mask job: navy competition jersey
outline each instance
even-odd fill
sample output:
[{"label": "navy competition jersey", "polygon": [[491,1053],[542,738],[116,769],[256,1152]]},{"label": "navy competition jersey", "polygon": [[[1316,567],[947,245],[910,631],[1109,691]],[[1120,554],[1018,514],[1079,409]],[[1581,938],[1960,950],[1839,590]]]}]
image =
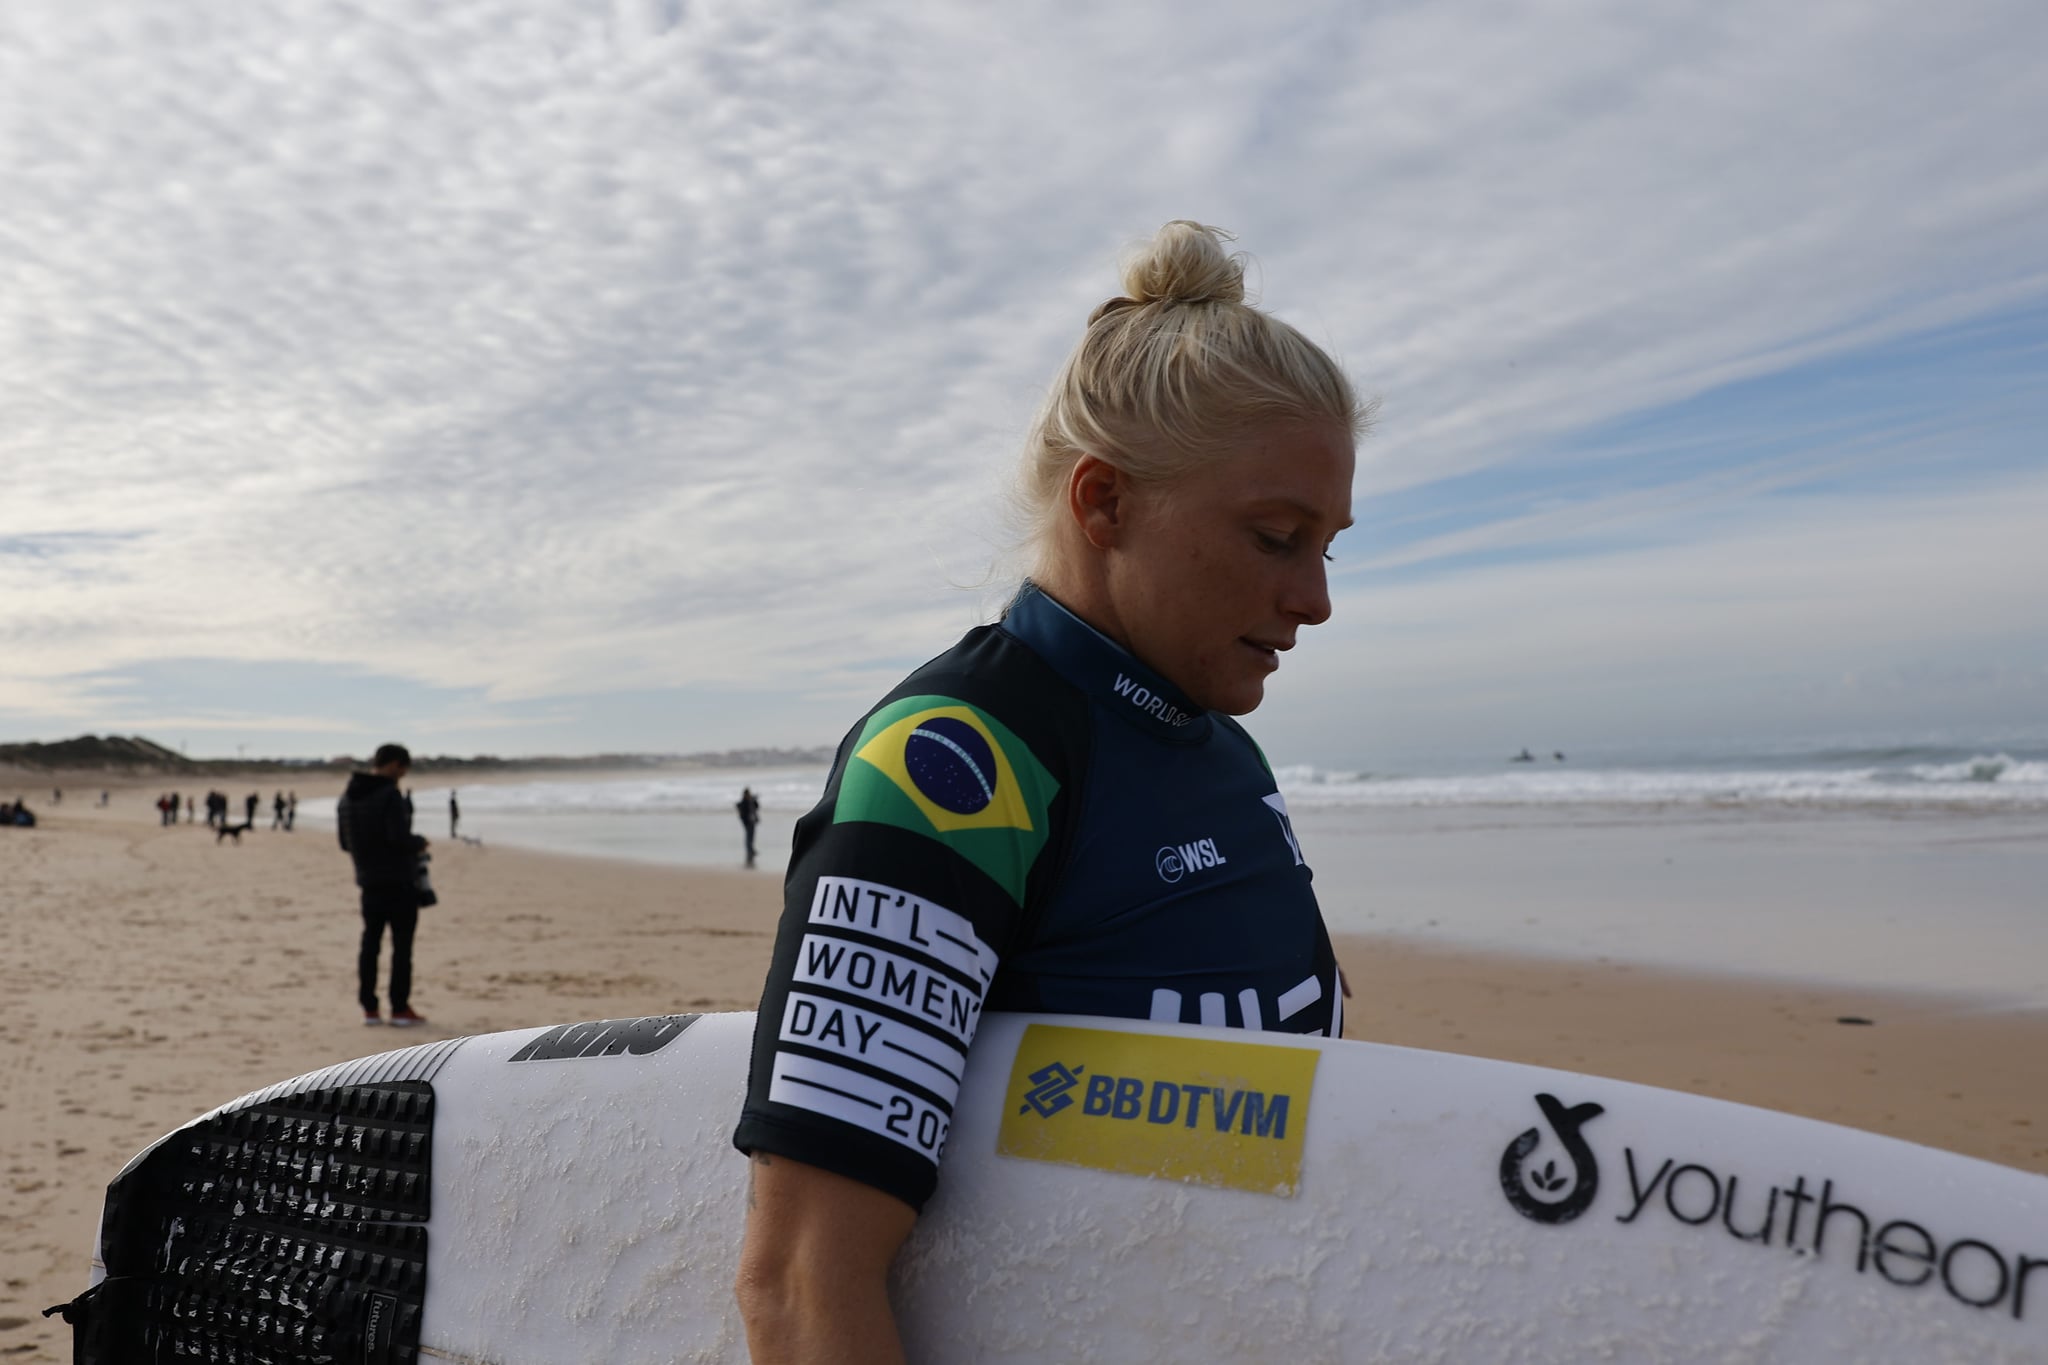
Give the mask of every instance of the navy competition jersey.
[{"label": "navy competition jersey", "polygon": [[1030,584],[998,625],[979,628],[905,680],[842,743],[822,801],[798,823],[777,942],[758,1018],[746,1104],[734,1140],[741,1151],[773,1153],[857,1179],[920,1208],[933,1190],[969,1046],[985,1010],[1040,1011],[1338,1035],[1342,997],[1333,953],[1286,808],[1263,754],[1234,720],[1196,709],[1176,688]]}]

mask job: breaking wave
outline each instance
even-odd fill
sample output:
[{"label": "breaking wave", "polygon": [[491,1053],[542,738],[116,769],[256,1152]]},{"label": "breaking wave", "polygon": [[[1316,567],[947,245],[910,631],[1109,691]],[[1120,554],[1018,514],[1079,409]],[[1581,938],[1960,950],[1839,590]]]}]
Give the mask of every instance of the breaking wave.
[{"label": "breaking wave", "polygon": [[1724,806],[1762,804],[1825,805],[1968,805],[2005,808],[2048,807],[2048,759],[2017,759],[2003,752],[1935,761],[1844,766],[1826,764],[1743,767],[1540,767],[1481,774],[1429,776],[1385,775],[1302,766],[1279,768],[1275,774],[1290,803],[1301,807],[1584,804]]}]

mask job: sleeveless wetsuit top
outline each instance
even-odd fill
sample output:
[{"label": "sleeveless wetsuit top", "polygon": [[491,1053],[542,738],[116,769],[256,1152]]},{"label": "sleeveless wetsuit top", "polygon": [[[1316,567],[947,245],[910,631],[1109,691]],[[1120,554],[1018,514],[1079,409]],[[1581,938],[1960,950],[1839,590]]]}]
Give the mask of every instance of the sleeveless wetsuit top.
[{"label": "sleeveless wetsuit top", "polygon": [[1042,1011],[1338,1035],[1342,1010],[1335,961],[1287,810],[1262,752],[1231,718],[1197,710],[1174,686],[1030,584],[998,625],[979,628],[901,683],[841,744],[822,801],[798,822],[778,937],[758,1019],[747,1098],[734,1143],[831,1170],[921,1206],[932,1191],[967,1053],[983,1010]]}]

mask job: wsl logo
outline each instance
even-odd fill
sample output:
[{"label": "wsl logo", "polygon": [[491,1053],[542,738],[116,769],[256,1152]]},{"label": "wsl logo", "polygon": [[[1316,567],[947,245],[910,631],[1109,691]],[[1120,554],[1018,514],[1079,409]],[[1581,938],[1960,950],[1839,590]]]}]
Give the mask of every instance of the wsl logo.
[{"label": "wsl logo", "polygon": [[1086,1067],[1069,1069],[1064,1063],[1055,1062],[1029,1073],[1032,1088],[1027,1092],[1017,1113],[1035,1112],[1042,1118],[1048,1119],[1075,1103],[1069,1094],[1079,1083],[1078,1076]]},{"label": "wsl logo", "polygon": [[[1576,1219],[1592,1205],[1599,1188],[1598,1162],[1580,1133],[1583,1126],[1604,1112],[1603,1106],[1593,1102],[1567,1108],[1551,1094],[1534,1096],[1550,1129],[1573,1166],[1569,1173],[1558,1171],[1556,1159],[1549,1160],[1539,1169],[1528,1169],[1528,1160],[1542,1142],[1542,1132],[1533,1126],[1516,1137],[1503,1152],[1499,1172],[1502,1188],[1510,1204],[1525,1217],[1544,1224],[1562,1224]],[[1569,1187],[1569,1191],[1560,1198],[1548,1198]]]},{"label": "wsl logo", "polygon": [[1204,838],[1185,844],[1162,847],[1155,857],[1155,868],[1162,880],[1170,884],[1179,882],[1186,874],[1224,865],[1228,860],[1218,850],[1213,838]]}]

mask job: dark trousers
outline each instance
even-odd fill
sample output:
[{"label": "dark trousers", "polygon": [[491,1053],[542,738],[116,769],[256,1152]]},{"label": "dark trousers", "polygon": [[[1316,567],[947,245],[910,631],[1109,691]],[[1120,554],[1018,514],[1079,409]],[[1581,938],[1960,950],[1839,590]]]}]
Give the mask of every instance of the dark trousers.
[{"label": "dark trousers", "polygon": [[390,887],[366,887],[361,890],[363,929],[359,959],[359,1000],[366,1014],[378,1011],[377,979],[379,954],[385,929],[388,924],[392,940],[392,960],[390,978],[390,1001],[393,1011],[408,1009],[412,969],[412,947],[418,912],[416,892],[410,885]]}]

